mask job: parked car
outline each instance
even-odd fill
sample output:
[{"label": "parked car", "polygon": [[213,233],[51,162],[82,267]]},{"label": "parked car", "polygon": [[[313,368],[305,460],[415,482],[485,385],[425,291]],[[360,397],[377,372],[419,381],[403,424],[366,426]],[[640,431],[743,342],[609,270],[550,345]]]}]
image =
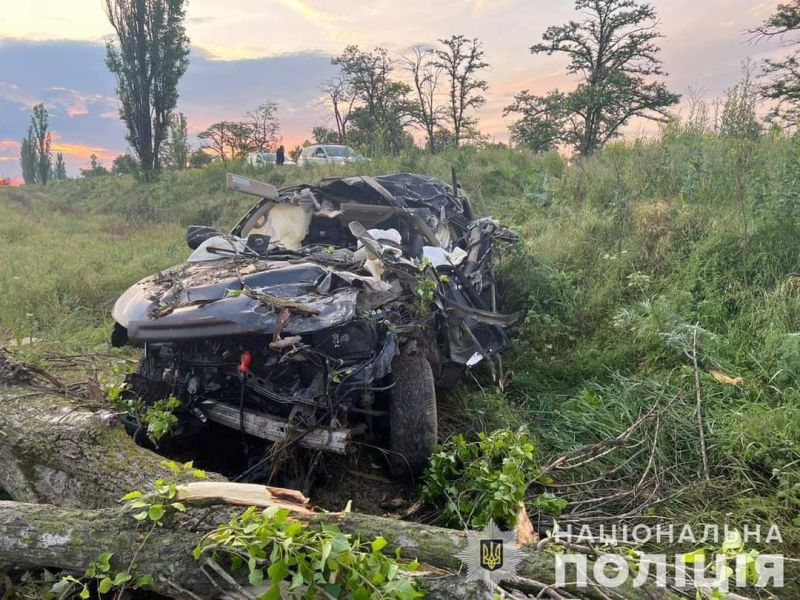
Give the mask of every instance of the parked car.
[{"label": "parked car", "polygon": [[[276,153],[270,152],[253,152],[248,154],[247,159],[248,164],[254,167],[259,167],[269,165],[276,165]],[[287,158],[284,162],[284,165],[295,165],[295,162]]]},{"label": "parked car", "polygon": [[314,164],[344,164],[354,162],[364,161],[368,159],[357,153],[350,147],[345,145],[325,144],[318,145],[312,145],[304,148],[297,160],[297,165]]},{"label": "parked car", "polygon": [[515,319],[495,312],[494,251],[497,240],[516,241],[516,236],[490,217],[474,218],[467,195],[436,178],[411,174],[333,178],[283,189],[229,173],[228,187],[261,197],[228,234],[208,226],[188,227],[189,261],[138,281],[118,299],[111,314],[116,322],[111,343],[144,348],[139,370],[128,381],[147,403],[174,395],[180,400],[178,433],[198,430],[209,420],[263,439],[345,454],[356,437],[387,446],[391,468],[400,478],[420,473],[437,442],[436,387],[455,387],[466,369],[484,360],[491,364],[508,343],[503,329]]}]

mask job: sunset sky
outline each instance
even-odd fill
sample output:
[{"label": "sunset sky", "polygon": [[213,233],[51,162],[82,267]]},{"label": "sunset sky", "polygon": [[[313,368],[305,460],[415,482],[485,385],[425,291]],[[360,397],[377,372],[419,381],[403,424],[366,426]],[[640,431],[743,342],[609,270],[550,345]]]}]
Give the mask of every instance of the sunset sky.
[{"label": "sunset sky", "polygon": [[[507,140],[508,119],[502,119],[502,110],[517,91],[527,88],[536,93],[575,85],[564,73],[564,58],[530,55],[528,48],[539,40],[546,27],[575,17],[572,0],[370,0],[189,0],[186,28],[192,44],[191,64],[180,85],[179,110],[186,114],[193,135],[217,120],[237,119],[267,98],[278,103],[284,141],[290,147],[309,137],[312,126],[326,123],[326,114],[320,103],[319,85],[336,73],[329,60],[349,43],[368,48],[381,45],[398,54],[413,46],[457,33],[482,38],[490,67],[485,76],[489,83],[488,102],[479,114],[481,131],[499,141]],[[18,142],[27,130],[31,106],[43,101],[50,112],[54,152],[63,152],[72,177],[94,152],[105,165],[125,150],[124,129],[118,117],[113,80],[105,68],[103,44],[111,32],[100,0],[4,0],[0,25],[0,176],[19,177]],[[692,86],[711,99],[738,81],[746,56],[757,60],[782,52],[774,43],[751,44],[744,32],[770,14],[779,2],[747,0],[654,0],[664,36],[661,57],[669,74],[668,83],[675,92],[684,93]],[[642,123],[632,126],[629,135],[641,132]]]}]

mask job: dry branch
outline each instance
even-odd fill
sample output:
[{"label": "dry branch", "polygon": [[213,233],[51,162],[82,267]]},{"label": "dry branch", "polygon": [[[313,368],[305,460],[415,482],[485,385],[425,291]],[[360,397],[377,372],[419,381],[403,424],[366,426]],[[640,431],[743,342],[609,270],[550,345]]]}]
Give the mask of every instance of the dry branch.
[{"label": "dry branch", "polygon": [[703,401],[700,382],[700,371],[698,361],[698,334],[699,324],[695,324],[692,335],[692,343],[691,352],[687,353],[693,364],[696,401],[696,415],[704,475],[706,481],[710,481],[710,474],[705,435]]}]

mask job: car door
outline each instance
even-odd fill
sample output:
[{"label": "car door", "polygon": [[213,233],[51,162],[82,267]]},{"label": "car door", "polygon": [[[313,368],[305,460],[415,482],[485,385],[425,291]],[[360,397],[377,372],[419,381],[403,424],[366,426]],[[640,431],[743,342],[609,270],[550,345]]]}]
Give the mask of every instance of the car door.
[{"label": "car door", "polygon": [[304,165],[313,164],[314,146],[310,146],[307,148],[303,148],[303,150],[297,158],[297,165]]},{"label": "car door", "polygon": [[314,164],[323,164],[328,162],[328,157],[326,152],[323,146],[317,146],[313,151],[311,159]]}]

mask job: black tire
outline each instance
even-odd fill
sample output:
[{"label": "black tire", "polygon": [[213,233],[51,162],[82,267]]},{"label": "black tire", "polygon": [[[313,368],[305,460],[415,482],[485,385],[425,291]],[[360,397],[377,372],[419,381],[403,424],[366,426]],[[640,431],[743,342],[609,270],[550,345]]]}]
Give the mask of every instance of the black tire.
[{"label": "black tire", "polygon": [[435,386],[433,373],[430,363],[420,355],[397,357],[392,368],[393,386],[390,392],[390,449],[389,460],[393,475],[398,479],[410,480],[419,475],[426,466],[437,442],[438,431]]}]

